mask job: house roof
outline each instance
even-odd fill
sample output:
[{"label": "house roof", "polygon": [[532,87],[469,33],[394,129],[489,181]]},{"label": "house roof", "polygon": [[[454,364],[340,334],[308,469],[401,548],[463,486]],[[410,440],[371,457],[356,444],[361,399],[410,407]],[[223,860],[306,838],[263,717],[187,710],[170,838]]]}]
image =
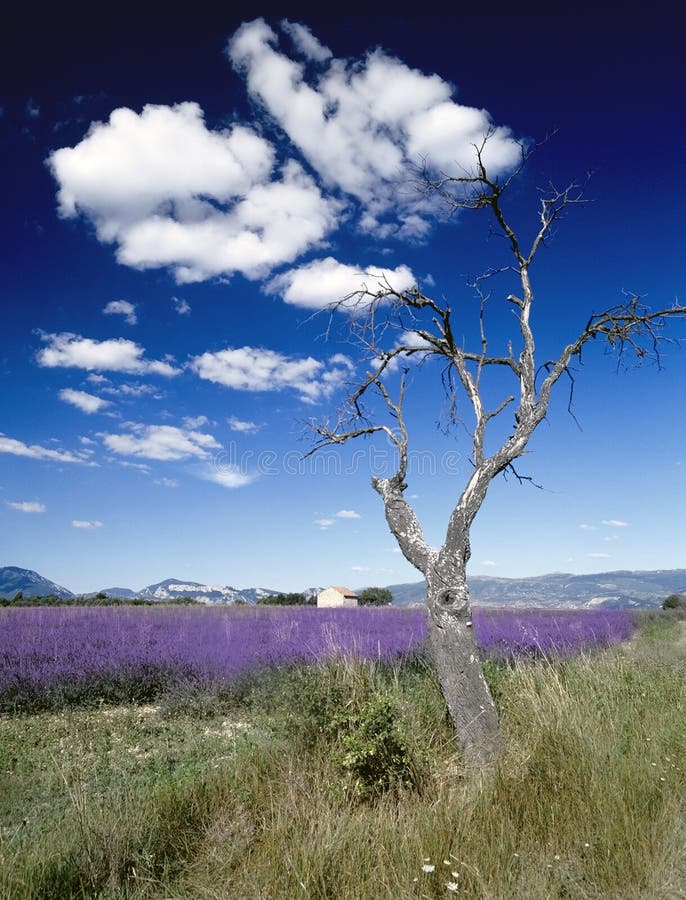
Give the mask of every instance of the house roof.
[{"label": "house roof", "polygon": [[343,596],[353,598],[357,598],[357,594],[353,591],[345,587],[339,586],[332,586],[332,590],[333,589],[342,594]]}]

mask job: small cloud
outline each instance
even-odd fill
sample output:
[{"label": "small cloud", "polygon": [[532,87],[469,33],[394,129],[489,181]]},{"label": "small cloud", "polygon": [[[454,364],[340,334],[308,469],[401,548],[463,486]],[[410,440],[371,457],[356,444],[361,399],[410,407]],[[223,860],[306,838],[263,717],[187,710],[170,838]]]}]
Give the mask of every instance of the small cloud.
[{"label": "small cloud", "polygon": [[226,421],[230,428],[234,431],[242,433],[255,433],[260,430],[262,426],[251,421],[238,419],[237,417],[231,416]]},{"label": "small cloud", "polygon": [[154,480],[154,484],[168,488],[176,488],[178,485],[178,481],[175,479],[163,477]]},{"label": "small cloud", "polygon": [[59,391],[58,397],[63,401],[75,406],[88,414],[93,414],[110,405],[110,402],[92,394],[82,391],[66,388]]},{"label": "small cloud", "polygon": [[10,438],[0,433],[0,453],[8,453],[14,455],[37,459],[47,460],[88,465],[95,465],[82,458],[87,451],[80,451],[80,456],[69,451],[55,450],[38,445],[28,445],[18,439]]},{"label": "small cloud", "polygon": [[488,567],[493,567],[497,566],[497,562],[490,560],[482,560],[480,563],[481,566]]},{"label": "small cloud", "polygon": [[240,488],[249,484],[255,480],[257,476],[243,471],[239,466],[231,464],[223,464],[219,467],[206,469],[201,476],[205,480],[212,482],[228,489]]},{"label": "small cloud", "polygon": [[99,341],[66,332],[58,334],[41,333],[41,340],[49,345],[37,353],[37,361],[40,366],[52,368],[60,367],[85,369],[91,371],[115,371],[136,374],[155,374],[170,377],[180,374],[181,370],[172,366],[167,359],[161,360],[147,360],[144,356],[144,349],[134,342],[121,338]]},{"label": "small cloud", "polygon": [[120,455],[139,457],[156,460],[173,461],[184,459],[189,457],[208,458],[211,450],[220,446],[212,435],[194,430],[185,430],[174,426],[156,425],[146,425],[135,423],[128,423],[123,426],[130,429],[128,433],[113,434],[105,433],[99,435],[108,449]]},{"label": "small cloud", "polygon": [[360,573],[370,572],[370,567],[364,566],[352,566],[351,569],[353,572]]},{"label": "small cloud", "polygon": [[176,312],[180,315],[190,315],[191,311],[191,307],[185,299],[176,297],[172,297],[172,302],[174,306]]},{"label": "small cloud", "polygon": [[115,300],[107,303],[102,312],[107,315],[122,315],[129,326],[137,324],[137,318],[134,304],[124,300]]},{"label": "small cloud", "polygon": [[6,501],[6,505],[11,508],[24,513],[44,513],[46,510],[45,504],[34,501]]},{"label": "small cloud", "polygon": [[40,107],[34,103],[32,99],[29,99],[25,106],[25,114],[30,118],[36,118],[40,117]]},{"label": "small cloud", "polygon": [[580,530],[590,531],[594,531],[598,530],[597,526],[592,525],[585,523],[583,523],[578,526]]},{"label": "small cloud", "polygon": [[601,524],[606,526],[623,528],[624,527],[630,527],[630,523],[624,521],[611,519],[613,520],[602,520]]},{"label": "small cloud", "polygon": [[323,530],[327,529],[336,522],[332,519],[323,518],[314,521],[314,524],[319,526]]},{"label": "small cloud", "polygon": [[343,509],[338,511],[335,515],[337,518],[344,519],[359,519],[361,518],[360,514],[353,510],[347,510]]},{"label": "small cloud", "polygon": [[97,520],[72,520],[71,525],[75,528],[85,530],[91,530],[101,528],[103,525],[103,523]]},{"label": "small cloud", "polygon": [[209,424],[209,421],[207,417],[203,415],[201,415],[194,417],[184,417],[182,421],[185,427],[189,429],[195,429]]},{"label": "small cloud", "polygon": [[589,553],[588,556],[589,558],[598,559],[605,559],[610,558],[610,554],[604,553]]}]

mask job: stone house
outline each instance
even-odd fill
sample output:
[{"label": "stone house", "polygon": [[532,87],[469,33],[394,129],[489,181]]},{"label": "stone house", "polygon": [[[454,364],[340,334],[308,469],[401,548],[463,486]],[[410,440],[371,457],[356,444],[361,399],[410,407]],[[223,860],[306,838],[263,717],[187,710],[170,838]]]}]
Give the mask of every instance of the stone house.
[{"label": "stone house", "polygon": [[317,607],[356,607],[358,604],[358,597],[354,592],[345,587],[337,586],[331,586],[319,592],[317,596]]}]

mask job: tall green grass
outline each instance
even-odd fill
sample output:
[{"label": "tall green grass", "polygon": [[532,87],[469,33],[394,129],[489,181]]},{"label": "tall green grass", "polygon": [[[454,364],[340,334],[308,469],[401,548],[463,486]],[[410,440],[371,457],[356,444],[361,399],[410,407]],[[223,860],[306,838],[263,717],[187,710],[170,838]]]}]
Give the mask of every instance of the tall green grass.
[{"label": "tall green grass", "polygon": [[238,694],[176,694],[154,707],[79,709],[0,719],[0,895],[9,898],[194,898],[375,900],[382,898],[640,898],[686,897],[686,652],[683,623],[651,622],[630,647],[565,662],[541,661],[486,668],[501,714],[506,750],[496,769],[487,773],[466,770],[455,750],[440,694],[430,668],[420,661],[398,668],[339,663],[312,670],[292,669],[258,679]]}]

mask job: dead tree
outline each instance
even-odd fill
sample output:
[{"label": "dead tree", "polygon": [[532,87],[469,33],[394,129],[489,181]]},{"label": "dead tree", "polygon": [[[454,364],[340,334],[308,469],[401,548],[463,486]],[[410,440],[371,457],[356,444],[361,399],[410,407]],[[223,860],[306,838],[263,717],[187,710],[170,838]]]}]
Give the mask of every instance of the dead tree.
[{"label": "dead tree", "polygon": [[[383,432],[397,450],[397,469],[391,476],[372,478],[372,485],[383,501],[387,522],[405,558],[426,577],[430,628],[430,647],[440,683],[459,741],[467,757],[480,765],[496,757],[500,746],[498,714],[484,676],[472,632],[466,567],[470,557],[470,528],[495,477],[509,471],[521,479],[514,466],[538,425],[546,418],[552,391],[565,374],[573,380],[570,365],[580,359],[586,343],[599,338],[619,352],[658,359],[662,328],[670,317],[686,316],[686,307],[678,305],[653,311],[642,304],[639,296],[627,297],[626,302],[589,317],[580,334],[562,348],[557,357],[537,364],[531,318],[534,296],[530,272],[535,259],[557,221],[570,206],[584,201],[576,184],[561,191],[552,189],[541,197],[539,222],[532,242],[525,247],[508,220],[502,198],[530,155],[523,149],[520,167],[504,182],[489,176],[483,157],[485,143],[475,149],[475,170],[467,175],[435,178],[424,168],[420,181],[423,190],[443,200],[452,210],[470,210],[490,214],[492,227],[505,239],[511,264],[477,278],[473,284],[479,301],[478,335],[475,346],[468,350],[463,333],[457,334],[450,305],[427,296],[417,288],[399,292],[388,282],[379,290],[363,289],[336,305],[354,313],[354,328],[374,359],[365,379],[354,390],[335,423],[311,423],[318,438],[311,451]],[[417,355],[444,361],[442,380],[453,403],[458,390],[471,406],[471,472],[450,515],[442,547],[428,545],[415,512],[406,499],[409,435],[403,412],[407,367],[396,396],[392,395],[389,375]],[[514,275],[516,291],[500,298],[500,309],[514,312],[515,327],[506,354],[490,355],[483,311],[493,296],[488,279],[504,270]],[[512,392],[487,409],[482,384],[485,372],[503,369],[512,379]],[[487,452],[485,438],[490,424],[507,411],[512,414],[512,433],[493,451]],[[384,423],[370,417],[364,403],[372,392],[382,399],[390,420]],[[389,349],[381,349],[391,327],[400,328],[400,340]]]}]

